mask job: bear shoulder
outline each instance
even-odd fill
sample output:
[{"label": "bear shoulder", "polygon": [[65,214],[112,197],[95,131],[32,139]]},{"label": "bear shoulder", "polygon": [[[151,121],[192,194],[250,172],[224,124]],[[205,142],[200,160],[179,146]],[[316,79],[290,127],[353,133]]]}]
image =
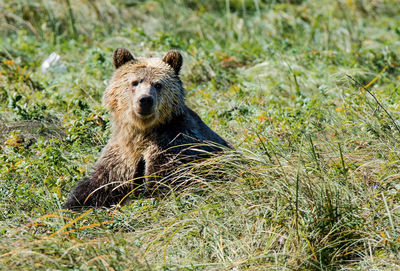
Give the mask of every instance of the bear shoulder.
[{"label": "bear shoulder", "polygon": [[172,147],[171,151],[176,152],[181,151],[182,149],[195,147],[196,149],[200,149],[212,152],[221,151],[224,147],[231,148],[232,146],[226,141],[206,125],[196,112],[186,106],[185,106],[182,113],[172,118],[171,121],[157,128],[154,132],[157,142],[162,149],[167,149]]}]

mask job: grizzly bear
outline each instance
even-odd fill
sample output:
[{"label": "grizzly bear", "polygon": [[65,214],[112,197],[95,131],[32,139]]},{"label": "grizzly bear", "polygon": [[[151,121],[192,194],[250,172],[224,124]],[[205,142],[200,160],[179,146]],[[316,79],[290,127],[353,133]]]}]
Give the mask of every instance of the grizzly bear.
[{"label": "grizzly bear", "polygon": [[143,193],[153,193],[156,188],[168,183],[169,179],[174,178],[174,170],[180,165],[208,157],[212,154],[221,152],[226,147],[230,148],[229,144],[206,125],[197,114],[184,103],[185,92],[179,75],[183,61],[182,56],[178,51],[170,51],[162,59],[156,58],[136,58],[126,49],[120,48],[115,51],[113,56],[114,72],[112,77],[103,97],[103,106],[112,113],[112,133],[108,143],[104,148],[92,174],[77,184],[71,193],[64,207],[70,209],[85,207],[109,207],[120,203],[127,194],[137,189]]}]

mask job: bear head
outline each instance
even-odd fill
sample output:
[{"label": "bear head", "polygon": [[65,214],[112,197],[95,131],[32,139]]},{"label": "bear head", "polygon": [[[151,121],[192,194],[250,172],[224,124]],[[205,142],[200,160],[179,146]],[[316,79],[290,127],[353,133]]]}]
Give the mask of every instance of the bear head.
[{"label": "bear head", "polygon": [[163,123],[182,112],[184,105],[184,98],[185,94],[179,74],[182,64],[182,55],[177,51],[170,51],[162,58],[136,58],[126,49],[120,48],[115,51],[113,56],[114,72],[112,77],[103,97],[103,104],[112,114],[115,125],[128,127],[141,131],[145,131]]}]

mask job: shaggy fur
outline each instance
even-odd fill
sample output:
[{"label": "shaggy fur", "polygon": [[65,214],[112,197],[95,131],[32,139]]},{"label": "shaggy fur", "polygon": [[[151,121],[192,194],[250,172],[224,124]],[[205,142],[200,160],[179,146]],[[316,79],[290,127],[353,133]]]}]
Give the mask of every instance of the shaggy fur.
[{"label": "shaggy fur", "polygon": [[[65,207],[71,209],[86,206],[98,207],[103,206],[109,207],[120,202],[126,194],[139,185],[143,187],[142,192],[153,192],[154,184],[160,181],[166,182],[177,166],[197,159],[207,157],[207,153],[218,152],[222,150],[218,145],[229,147],[229,144],[214,132],[201,120],[197,114],[185,105],[184,100],[185,92],[179,74],[182,64],[182,55],[176,51],[170,51],[163,59],[153,58],[134,58],[127,49],[117,49],[114,54],[113,59],[115,71],[103,97],[103,104],[111,112],[113,121],[113,129],[111,137],[108,143],[105,147],[92,175],[78,183],[71,193]],[[149,104],[143,104],[143,97],[151,100]]]}]

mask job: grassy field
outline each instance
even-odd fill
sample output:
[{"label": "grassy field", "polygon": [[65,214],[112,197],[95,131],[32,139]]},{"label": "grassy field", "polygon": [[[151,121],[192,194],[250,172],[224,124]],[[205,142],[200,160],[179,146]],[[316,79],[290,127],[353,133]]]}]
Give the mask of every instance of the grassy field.
[{"label": "grassy field", "polygon": [[[56,270],[400,270],[400,6],[397,0],[275,0],[187,0],[142,1],[138,0],[64,0],[0,0],[0,270],[48,269]],[[132,197],[129,203],[118,209],[100,209],[74,213],[60,209],[71,188],[90,172],[110,134],[110,117],[101,105],[102,94],[112,73],[112,52],[119,47],[126,47],[137,56],[161,56],[170,49],[179,49],[184,56],[182,79],[187,90],[187,102],[209,126],[234,145],[235,150],[195,165],[189,172],[194,184],[164,197],[150,198]],[[60,55],[60,61],[41,72],[41,64],[53,51]]]}]

